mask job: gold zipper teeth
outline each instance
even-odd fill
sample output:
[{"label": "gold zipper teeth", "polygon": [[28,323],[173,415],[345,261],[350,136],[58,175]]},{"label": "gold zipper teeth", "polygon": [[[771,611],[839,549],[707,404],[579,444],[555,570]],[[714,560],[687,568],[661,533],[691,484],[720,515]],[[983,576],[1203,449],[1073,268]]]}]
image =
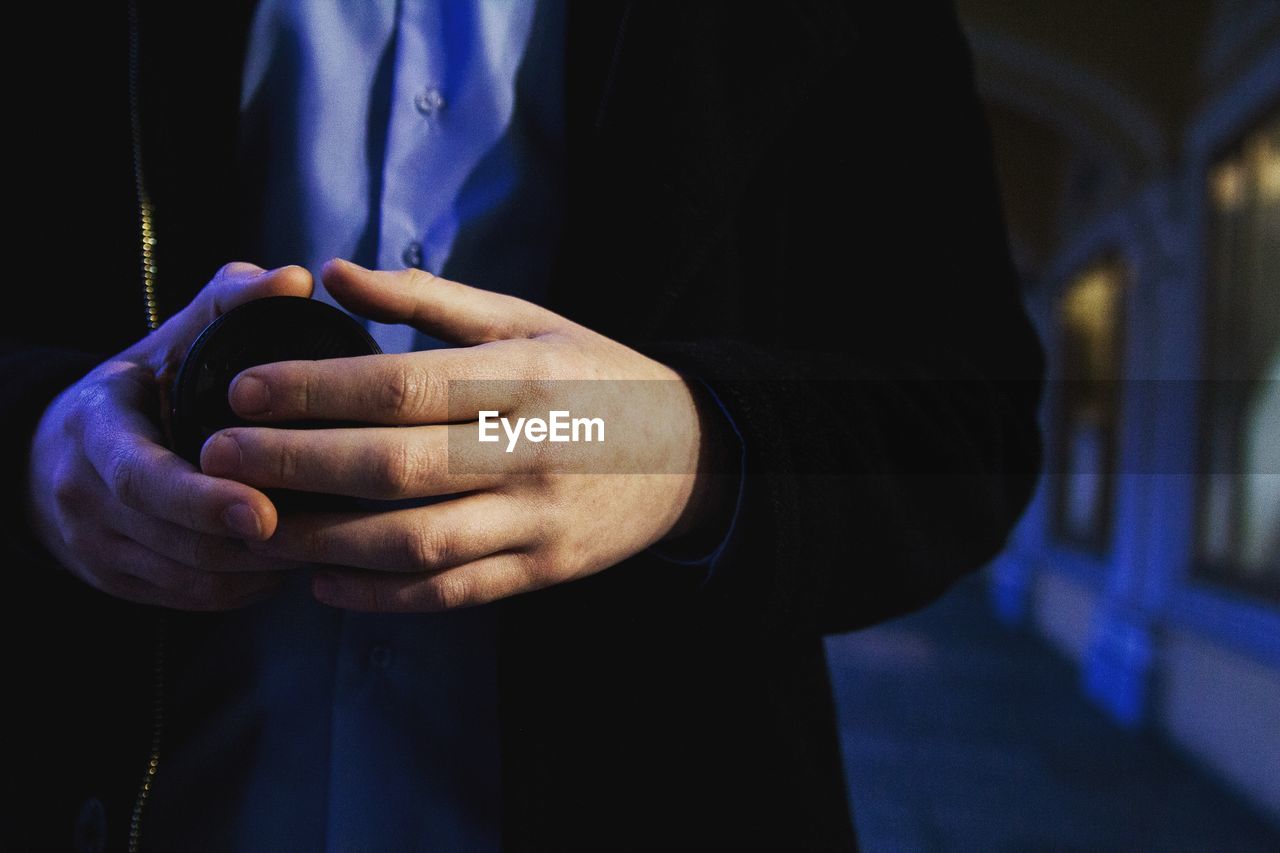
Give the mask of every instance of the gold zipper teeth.
[{"label": "gold zipper teeth", "polygon": [[[146,187],[143,166],[140,103],[139,27],[137,1],[130,0],[128,5],[129,27],[129,90],[133,167],[139,216],[140,252],[145,320],[148,329],[155,330],[160,324],[156,284],[157,267],[155,254],[156,238],[154,223],[154,206]],[[141,846],[143,814],[152,792],[159,766],[164,724],[165,700],[165,613],[158,613],[154,651],[152,727],[148,759],[130,817],[127,848],[130,853],[139,853]]]},{"label": "gold zipper teeth", "polygon": [[153,676],[152,730],[148,761],[135,800],[130,820],[128,847],[129,853],[139,853],[140,849],[143,812],[150,797],[160,761],[160,750],[164,726],[165,696],[164,660],[165,644],[165,617],[162,612],[158,617]]},{"label": "gold zipper teeth", "polygon": [[[155,330],[160,324],[155,282],[156,267],[154,254],[155,240],[153,225],[153,206],[139,178],[138,187],[140,218],[141,246],[145,319],[148,329]],[[136,172],[141,175],[140,168]]]},{"label": "gold zipper teeth", "polygon": [[131,0],[129,7],[130,39],[129,46],[129,91],[133,163],[136,196],[139,212],[140,240],[140,256],[143,285],[145,320],[148,329],[156,329],[160,324],[156,285],[157,266],[155,256],[156,238],[154,226],[154,206],[146,187],[142,159],[142,134],[140,110],[139,26],[136,0]]}]

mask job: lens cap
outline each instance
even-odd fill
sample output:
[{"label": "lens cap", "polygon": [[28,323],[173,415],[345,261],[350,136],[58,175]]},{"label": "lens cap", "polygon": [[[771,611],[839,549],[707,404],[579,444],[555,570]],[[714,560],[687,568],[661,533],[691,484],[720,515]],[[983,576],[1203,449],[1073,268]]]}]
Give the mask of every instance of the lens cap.
[{"label": "lens cap", "polygon": [[[361,324],[343,311],[313,299],[297,297],[267,297],[237,306],[209,324],[194,341],[177,372],[171,396],[171,429],[175,452],[198,467],[201,447],[212,434],[227,427],[252,424],[233,413],[228,401],[228,388],[236,375],[249,367],[276,361],[325,359],[380,354],[382,350]],[[331,421],[271,422],[271,426],[292,429],[349,426],[354,424]]]}]

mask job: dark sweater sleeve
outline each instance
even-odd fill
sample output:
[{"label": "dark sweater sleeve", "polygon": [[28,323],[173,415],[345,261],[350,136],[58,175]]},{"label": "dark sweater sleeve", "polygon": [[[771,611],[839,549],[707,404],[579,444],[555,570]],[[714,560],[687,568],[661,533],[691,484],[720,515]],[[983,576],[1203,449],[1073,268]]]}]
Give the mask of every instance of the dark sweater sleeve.
[{"label": "dark sweater sleeve", "polygon": [[[737,250],[748,333],[721,338],[640,344],[641,350],[714,388],[743,439],[746,475],[739,517],[706,592],[785,632],[842,631],[874,623],[930,603],[961,575],[981,567],[997,553],[1034,491],[1041,454],[1038,417],[1043,355],[1023,307],[1007,247],[984,118],[974,91],[967,49],[953,15],[940,4],[929,4],[927,11],[894,13],[870,22],[837,70],[809,96],[743,199],[736,216],[751,221],[726,229],[750,235]],[[780,243],[778,267],[760,269],[749,258],[772,257],[758,247]]]},{"label": "dark sweater sleeve", "polygon": [[746,460],[738,514],[706,590],[784,631],[832,633],[866,626],[929,604],[960,576],[984,565],[999,551],[1034,490],[1040,450],[1034,411],[1034,382],[931,376],[925,366],[912,378],[853,363],[843,365],[861,376],[803,378],[812,361],[728,340],[654,347],[674,366],[709,378],[744,437]]}]

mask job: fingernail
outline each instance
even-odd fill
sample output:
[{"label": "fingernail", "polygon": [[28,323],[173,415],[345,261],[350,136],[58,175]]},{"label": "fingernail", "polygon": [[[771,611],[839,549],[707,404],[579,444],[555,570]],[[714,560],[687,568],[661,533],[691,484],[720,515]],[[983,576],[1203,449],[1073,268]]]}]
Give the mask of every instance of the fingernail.
[{"label": "fingernail", "polygon": [[249,505],[237,502],[223,512],[223,521],[234,534],[245,538],[256,539],[260,537],[262,528],[257,515]]},{"label": "fingernail", "polygon": [[267,384],[254,376],[241,376],[232,383],[229,394],[229,402],[236,413],[243,415],[258,415],[268,413],[270,406],[270,391]]},{"label": "fingernail", "polygon": [[264,278],[274,275],[295,265],[289,264],[267,269],[265,268],[258,268],[258,271],[254,272],[250,278],[255,281]]},{"label": "fingernail", "polygon": [[231,437],[223,433],[214,435],[204,446],[200,456],[201,468],[204,473],[211,476],[229,476],[235,473],[240,469],[242,460],[241,451],[237,442]]}]

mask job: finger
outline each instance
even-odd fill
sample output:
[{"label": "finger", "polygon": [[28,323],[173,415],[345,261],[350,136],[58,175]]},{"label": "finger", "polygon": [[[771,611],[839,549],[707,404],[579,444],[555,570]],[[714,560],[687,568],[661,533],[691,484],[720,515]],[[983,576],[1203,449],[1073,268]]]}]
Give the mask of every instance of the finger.
[{"label": "finger", "polygon": [[243,575],[225,575],[199,571],[153,551],[124,536],[117,536],[111,540],[92,568],[91,582],[108,594],[134,601],[182,610],[214,611],[238,608],[264,598],[282,583],[284,576],[278,573]]},{"label": "finger", "polygon": [[252,572],[280,571],[301,566],[297,564],[265,557],[248,550],[241,540],[197,532],[173,523],[152,517],[113,500],[105,484],[89,464],[82,460],[83,471],[61,489],[59,521],[66,530],[74,530],[82,552],[92,552],[101,549],[100,536],[105,535],[122,535],[157,553],[191,567],[206,571]]},{"label": "finger", "polygon": [[159,444],[155,426],[140,413],[127,406],[112,405],[86,425],[84,452],[114,500],[136,511],[204,533],[250,539],[267,538],[274,530],[277,517],[275,507],[261,491],[241,483],[207,476],[197,471],[190,464]]},{"label": "finger", "polygon": [[454,494],[490,488],[500,483],[505,472],[495,467],[464,466],[470,473],[450,473],[449,442],[452,428],[443,425],[409,428],[380,427],[297,430],[256,427],[236,427],[222,430],[210,437],[201,450],[201,470],[212,477],[229,478],[261,488],[280,488],[381,500],[394,500]]},{"label": "finger", "polygon": [[449,343],[471,345],[506,339],[534,337],[568,324],[563,318],[527,301],[446,280],[421,270],[383,271],[369,270],[343,259],[333,259],[320,272],[324,285],[337,301],[350,310],[379,322],[407,324]]},{"label": "finger", "polygon": [[288,265],[267,271],[250,263],[234,262],[223,266],[192,304],[205,312],[201,318],[206,324],[239,305],[256,299],[278,296],[311,297],[313,290],[313,280],[309,271],[302,266]]},{"label": "finger", "polygon": [[552,579],[535,570],[535,558],[525,552],[505,552],[487,557],[434,574],[402,576],[370,572],[331,570],[317,572],[312,579],[312,595],[320,602],[336,608],[370,612],[438,612],[488,603],[550,585]]},{"label": "finger", "polygon": [[432,573],[504,550],[528,546],[537,538],[537,524],[530,513],[518,511],[511,499],[490,493],[446,501],[429,506],[372,513],[320,514],[298,514],[285,517],[270,540],[249,546],[259,552],[286,559],[362,568],[386,572]]},{"label": "finger", "polygon": [[152,367],[158,374],[177,365],[192,342],[208,324],[233,308],[252,300],[275,296],[309,297],[313,290],[312,275],[303,267],[291,265],[267,271],[251,263],[234,262],[223,266],[190,303],[163,324],[153,337],[161,345],[152,352]]},{"label": "finger", "polygon": [[497,344],[485,347],[306,361],[284,361],[250,367],[236,376],[229,388],[229,402],[234,412],[242,417],[269,420],[336,420],[395,425],[443,423],[458,419],[474,420],[482,408],[506,412],[518,402],[520,383],[477,381],[519,376],[525,362],[519,347]]},{"label": "finger", "polygon": [[191,568],[206,572],[239,573],[254,573],[281,572],[303,567],[301,563],[268,557],[249,550],[241,540],[197,532],[169,522],[157,519],[113,502],[113,510],[107,513],[103,521],[112,529],[154,552]]}]

